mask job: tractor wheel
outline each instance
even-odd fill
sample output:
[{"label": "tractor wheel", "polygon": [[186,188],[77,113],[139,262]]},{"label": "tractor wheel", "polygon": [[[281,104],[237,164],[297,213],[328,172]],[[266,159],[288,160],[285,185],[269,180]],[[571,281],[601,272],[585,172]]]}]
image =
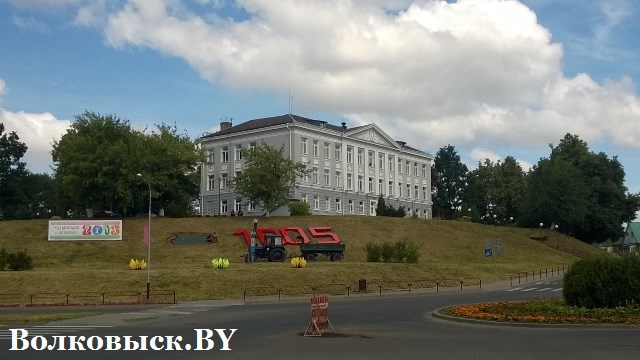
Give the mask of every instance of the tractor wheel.
[{"label": "tractor wheel", "polygon": [[273,262],[280,262],[284,261],[285,257],[285,254],[284,249],[276,248],[271,251],[269,255],[269,260]]},{"label": "tractor wheel", "polygon": [[333,261],[341,261],[343,259],[343,255],[340,253],[335,253],[331,255],[330,260]]},{"label": "tractor wheel", "polygon": [[310,261],[314,261],[316,258],[316,254],[310,253],[305,255],[305,260]]}]

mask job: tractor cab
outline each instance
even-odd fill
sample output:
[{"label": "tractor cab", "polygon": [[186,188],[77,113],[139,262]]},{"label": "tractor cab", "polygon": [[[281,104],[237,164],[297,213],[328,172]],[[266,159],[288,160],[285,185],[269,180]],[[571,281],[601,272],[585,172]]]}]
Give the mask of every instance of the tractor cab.
[{"label": "tractor cab", "polygon": [[283,244],[282,236],[273,234],[265,234],[264,245],[262,246],[254,246],[254,254],[255,258],[267,258],[271,262],[281,262],[285,260],[286,254],[286,250]]}]

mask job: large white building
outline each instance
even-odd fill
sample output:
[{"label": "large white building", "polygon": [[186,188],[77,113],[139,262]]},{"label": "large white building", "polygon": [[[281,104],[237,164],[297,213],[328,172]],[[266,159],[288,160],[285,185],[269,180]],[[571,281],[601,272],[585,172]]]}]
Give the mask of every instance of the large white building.
[{"label": "large white building", "polygon": [[284,147],[284,155],[295,161],[306,163],[311,171],[308,177],[302,178],[298,187],[291,189],[291,198],[308,202],[313,215],[375,215],[379,195],[383,196],[386,203],[395,207],[404,206],[409,216],[415,214],[421,218],[432,218],[431,173],[432,155],[409,146],[405,142],[394,140],[375,124],[348,128],[344,122],[339,126],[291,114],[251,120],[235,125],[228,121],[221,122],[220,131],[202,136],[199,141],[208,156],[207,163],[203,167],[201,182],[201,210],[203,215],[237,214],[241,211],[244,216],[262,215],[264,210],[233,192],[233,188],[229,186],[232,178],[243,171],[242,149],[249,148],[265,143],[276,148]]}]

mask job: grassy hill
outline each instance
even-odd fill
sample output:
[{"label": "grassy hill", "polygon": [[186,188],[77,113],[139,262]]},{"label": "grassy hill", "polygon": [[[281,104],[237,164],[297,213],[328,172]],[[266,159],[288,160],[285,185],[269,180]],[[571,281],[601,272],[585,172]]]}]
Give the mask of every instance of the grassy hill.
[{"label": "grassy hill", "polygon": [[[362,277],[370,282],[419,279],[430,277],[448,278],[479,277],[484,282],[508,279],[510,274],[571,264],[579,257],[597,253],[597,249],[572,238],[545,231],[546,240],[533,240],[541,235],[539,229],[487,226],[468,222],[352,216],[260,217],[259,228],[330,226],[346,245],[344,262],[332,262],[322,259],[308,264],[304,269],[292,269],[288,262],[245,264],[241,256],[247,252],[243,237],[231,235],[236,229],[252,229],[252,217],[217,218],[213,217],[180,219],[152,218],[151,287],[175,290],[181,300],[193,299],[239,298],[247,287],[263,285],[327,284],[331,283],[354,284]],[[131,271],[127,266],[131,258],[146,258],[147,248],[142,241],[143,226],[148,222],[147,218],[123,219],[123,241],[47,241],[47,220],[0,222],[0,247],[12,252],[25,249],[34,259],[34,269],[29,271],[0,271],[0,293],[24,294],[50,292],[145,290],[147,271]],[[419,245],[421,257],[418,264],[367,263],[365,248],[366,243],[394,242],[400,240],[410,241]],[[174,245],[169,240],[171,233],[212,233],[217,235],[219,242],[197,245]],[[487,259],[484,255],[485,239],[501,238],[504,255]],[[226,269],[212,269],[211,259],[215,257],[228,257],[232,264]],[[297,254],[295,247],[289,247],[289,254]]]}]

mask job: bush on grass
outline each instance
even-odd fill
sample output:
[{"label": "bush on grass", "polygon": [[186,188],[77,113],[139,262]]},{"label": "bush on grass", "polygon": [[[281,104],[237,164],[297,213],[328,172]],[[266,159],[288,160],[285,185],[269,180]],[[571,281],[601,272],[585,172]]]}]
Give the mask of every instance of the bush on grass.
[{"label": "bush on grass", "polygon": [[578,261],[569,269],[564,278],[563,294],[567,304],[578,307],[597,308],[640,307],[640,257],[628,256],[618,258],[608,255],[582,259]]}]

